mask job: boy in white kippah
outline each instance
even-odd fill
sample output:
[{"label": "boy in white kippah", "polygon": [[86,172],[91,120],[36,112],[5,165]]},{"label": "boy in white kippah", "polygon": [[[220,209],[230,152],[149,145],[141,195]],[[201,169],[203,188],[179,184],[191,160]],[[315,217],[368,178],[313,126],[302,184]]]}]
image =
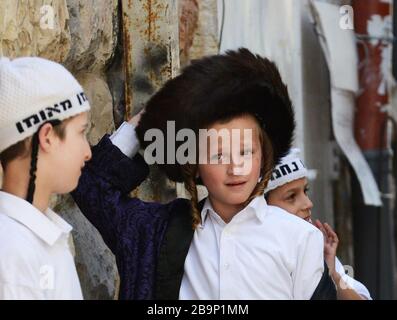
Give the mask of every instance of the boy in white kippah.
[{"label": "boy in white kippah", "polygon": [[[288,155],[281,159],[281,163],[274,168],[271,178],[265,191],[265,197],[269,205],[277,206],[311,223],[311,211],[313,204],[307,194],[308,188],[308,171],[299,156],[299,149],[293,148]],[[314,224],[324,233],[324,257],[328,267],[331,276],[337,288],[337,297],[342,300],[371,299],[370,293],[364,285],[346,274],[343,265],[336,256],[336,252],[339,240],[336,234],[330,226],[326,223],[323,224],[317,219]]]},{"label": "boy in white kippah", "polygon": [[17,58],[13,60],[3,57],[0,60],[0,160],[4,173],[2,189],[0,191],[0,299],[82,299],[82,293],[72,254],[69,247],[69,238],[72,227],[48,207],[50,195],[67,193],[76,188],[83,166],[91,157],[91,151],[86,138],[87,118],[90,106],[81,86],[77,81],[62,65],[45,59],[34,57]]}]

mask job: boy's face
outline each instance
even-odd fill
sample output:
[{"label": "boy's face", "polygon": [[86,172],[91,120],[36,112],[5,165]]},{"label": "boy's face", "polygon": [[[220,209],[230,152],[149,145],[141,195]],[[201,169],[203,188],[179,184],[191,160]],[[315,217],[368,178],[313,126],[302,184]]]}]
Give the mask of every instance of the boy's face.
[{"label": "boy's face", "polygon": [[79,178],[86,161],[88,161],[91,157],[91,150],[86,137],[86,131],[88,124],[88,113],[86,112],[73,117],[66,125],[64,140],[57,137],[50,153],[49,154],[49,159],[46,163],[51,169],[53,177],[52,178],[53,183],[51,188],[53,193],[62,194],[70,192],[77,187]]},{"label": "boy's face", "polygon": [[304,219],[309,222],[311,222],[311,211],[313,204],[307,195],[308,187],[308,183],[306,178],[301,178],[285,184],[269,192],[267,199],[269,205],[277,206],[299,217]]},{"label": "boy's face", "polygon": [[[209,193],[209,198],[213,207],[218,213],[222,212],[237,212],[241,210],[257,184],[260,176],[262,155],[261,145],[259,137],[259,128],[255,119],[252,116],[246,115],[234,118],[226,123],[217,122],[208,129],[214,129],[218,131],[222,129],[229,133],[230,141],[222,146],[222,140],[220,137],[216,146],[216,141],[207,140],[207,146],[206,150],[200,150],[200,156],[207,155],[207,164],[199,164],[199,174]],[[218,160],[216,164],[208,163],[214,160]],[[210,146],[214,143],[217,148]],[[239,139],[232,138],[238,136]]]}]

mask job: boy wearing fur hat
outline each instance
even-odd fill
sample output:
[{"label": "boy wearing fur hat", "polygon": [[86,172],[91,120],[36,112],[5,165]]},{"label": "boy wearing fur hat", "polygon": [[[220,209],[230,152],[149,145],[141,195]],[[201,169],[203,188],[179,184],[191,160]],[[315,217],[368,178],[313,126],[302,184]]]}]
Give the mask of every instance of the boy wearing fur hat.
[{"label": "boy wearing fur hat", "polygon": [[[271,179],[265,191],[265,197],[269,205],[277,206],[305,220],[310,223],[313,223],[311,217],[311,211],[313,204],[307,194],[308,190],[308,172],[301,159],[299,153],[299,149],[294,148],[290,150],[289,154],[282,158],[281,163],[274,168]],[[369,291],[363,284],[346,274],[343,265],[336,256],[336,252],[339,241],[337,235],[327,223],[322,224],[318,219],[314,224],[324,233],[324,256],[331,276],[336,286],[338,299],[343,300],[370,300],[371,298]]]},{"label": "boy wearing fur hat", "polygon": [[[335,289],[323,263],[323,237],[319,230],[279,208],[268,206],[262,195],[274,166],[290,148],[295,124],[292,107],[287,91],[274,64],[244,49],[196,60],[177,77],[169,81],[149,101],[137,127],[124,123],[111,138],[105,136],[93,150],[93,157],[84,171],[73,197],[86,217],[95,225],[115,255],[121,279],[120,299],[302,299],[335,298]],[[224,131],[232,136],[232,143],[222,143],[222,148],[198,148],[198,155],[185,162],[159,164],[171,180],[184,182],[192,200],[176,199],[167,204],[151,203],[128,197],[129,192],[138,186],[148,175],[148,167],[137,151],[139,143],[145,148],[152,144],[145,136],[155,132],[166,133],[170,121],[174,124],[176,132],[190,127],[197,138],[201,129]],[[174,148],[169,144],[162,144],[166,155],[175,156],[175,151],[186,141],[178,137]],[[199,203],[196,188],[199,181],[207,187],[210,196]],[[215,159],[217,163],[199,162],[196,158]],[[237,130],[238,142],[233,139],[233,130]]]},{"label": "boy wearing fur hat", "polygon": [[0,191],[0,299],[82,299],[81,288],[69,245],[72,227],[48,207],[50,195],[67,193],[76,188],[83,164],[91,158],[91,152],[85,133],[87,126],[87,116],[90,106],[79,83],[62,65],[48,60],[36,57],[17,58],[13,60],[3,57],[0,61],[0,160],[4,174],[2,187]]}]

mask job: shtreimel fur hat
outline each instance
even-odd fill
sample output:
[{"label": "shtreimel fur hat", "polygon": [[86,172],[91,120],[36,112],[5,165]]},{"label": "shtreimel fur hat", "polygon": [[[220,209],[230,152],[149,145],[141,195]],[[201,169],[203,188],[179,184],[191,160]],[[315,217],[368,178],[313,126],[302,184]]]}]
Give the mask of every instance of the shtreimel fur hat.
[{"label": "shtreimel fur hat", "polygon": [[[192,62],[180,75],[170,80],[148,101],[146,108],[136,129],[137,135],[143,148],[147,147],[152,141],[144,141],[145,132],[150,129],[159,128],[166,137],[167,121],[175,121],[175,131],[185,128],[190,128],[196,131],[201,128],[206,128],[216,121],[223,120],[246,113],[252,114],[259,120],[272,143],[274,150],[274,163],[278,164],[281,158],[286,155],[290,148],[292,143],[295,125],[293,108],[288,93],[286,85],[282,82],[279,72],[275,64],[269,60],[253,54],[247,49],[241,48],[236,51],[227,51],[226,54],[209,56]],[[171,180],[182,182],[183,178],[180,164],[164,164],[160,166]],[[179,145],[176,141],[176,151]],[[164,150],[167,155],[166,144]]]}]

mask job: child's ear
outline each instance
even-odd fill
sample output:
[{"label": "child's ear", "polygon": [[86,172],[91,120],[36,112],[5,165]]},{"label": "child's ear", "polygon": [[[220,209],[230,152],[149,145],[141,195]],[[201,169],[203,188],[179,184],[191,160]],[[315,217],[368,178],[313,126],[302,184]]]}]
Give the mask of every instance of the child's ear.
[{"label": "child's ear", "polygon": [[52,125],[49,123],[45,123],[41,128],[38,134],[38,139],[40,148],[47,153],[53,145],[56,137],[57,137],[54,130]]}]

